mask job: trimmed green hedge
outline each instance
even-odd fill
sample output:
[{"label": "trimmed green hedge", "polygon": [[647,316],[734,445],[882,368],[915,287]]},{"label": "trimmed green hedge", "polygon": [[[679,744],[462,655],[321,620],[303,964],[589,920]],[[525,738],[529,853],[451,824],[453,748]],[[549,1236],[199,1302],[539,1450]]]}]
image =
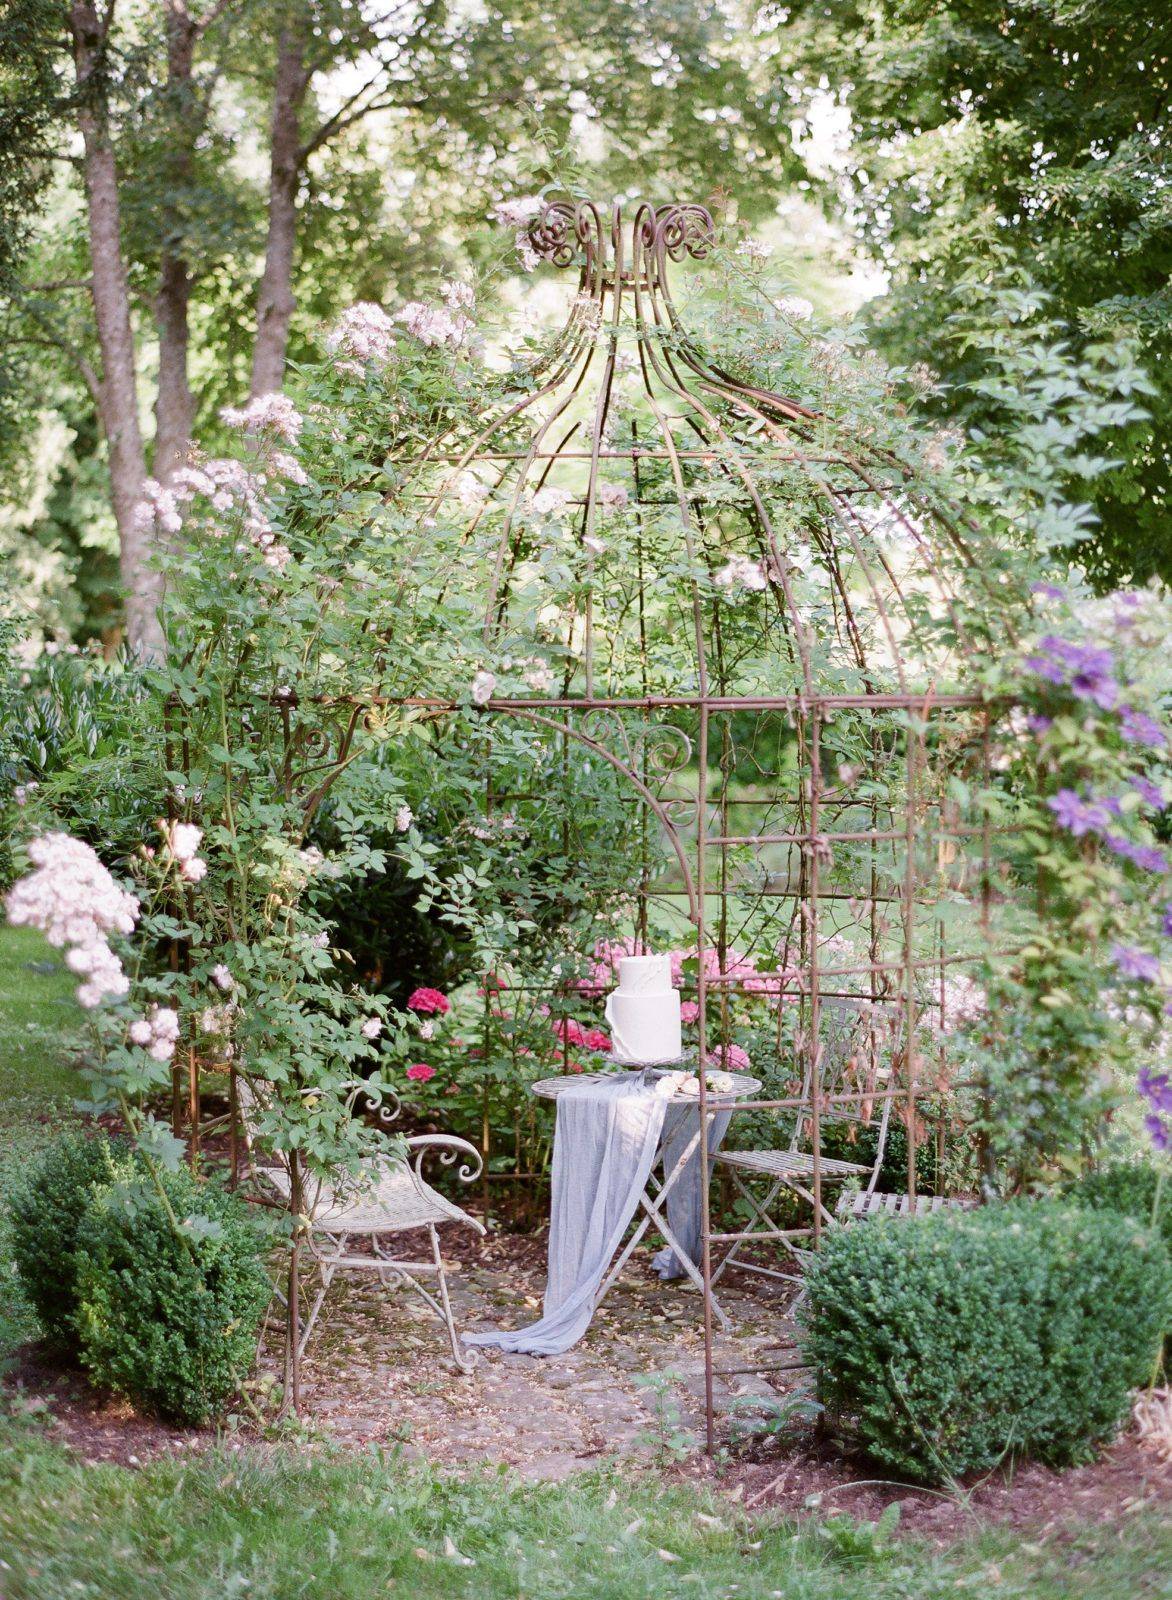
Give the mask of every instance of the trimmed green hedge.
[{"label": "trimmed green hedge", "polygon": [[1125,1216],[1043,1202],[1023,1202],[966,1213],[942,1213],[912,1220],[874,1219],[833,1232],[809,1267],[804,1344],[826,1412],[884,1466],[919,1480],[940,1481],[990,1469],[1007,1457],[1030,1455],[1057,1466],[1088,1457],[1095,1443],[1111,1436],[1128,1410],[1130,1391],[1149,1377],[1172,1307],[1172,1267],[1160,1239]]},{"label": "trimmed green hedge", "polygon": [[198,1424],[212,1420],[252,1367],[260,1318],[271,1294],[262,1259],[263,1242],[240,1201],[212,1184],[195,1182],[184,1170],[163,1179],[176,1218],[199,1217],[200,1228],[177,1235],[156,1193],[144,1186],[129,1195],[119,1187],[97,1192],[78,1230],[77,1313],[82,1361],[97,1381],[176,1421]]},{"label": "trimmed green hedge", "polygon": [[199,1424],[214,1417],[253,1365],[259,1323],[271,1291],[262,1260],[266,1245],[246,1207],[214,1183],[198,1183],[184,1170],[161,1178],[173,1214],[182,1227],[177,1233],[159,1195],[130,1146],[72,1131],[50,1144],[12,1200],[10,1229],[17,1272],[49,1342],[62,1354],[80,1361],[97,1381],[174,1420]]},{"label": "trimmed green hedge", "polygon": [[127,1146],[114,1144],[103,1134],[88,1136],[79,1131],[64,1134],[47,1147],[14,1193],[10,1203],[10,1233],[13,1257],[21,1282],[47,1340],[59,1354],[75,1358],[78,1352],[76,1261],[77,1234],[96,1188],[106,1187],[130,1175],[132,1168]]},{"label": "trimmed green hedge", "polygon": [[[1134,1219],[1146,1225],[1151,1224],[1159,1174],[1149,1163],[1119,1163],[1089,1173],[1071,1183],[1065,1191],[1067,1199],[1095,1210],[1108,1210]],[[1172,1181],[1166,1180],[1162,1192],[1159,1216],[1155,1225],[1172,1255]]]}]

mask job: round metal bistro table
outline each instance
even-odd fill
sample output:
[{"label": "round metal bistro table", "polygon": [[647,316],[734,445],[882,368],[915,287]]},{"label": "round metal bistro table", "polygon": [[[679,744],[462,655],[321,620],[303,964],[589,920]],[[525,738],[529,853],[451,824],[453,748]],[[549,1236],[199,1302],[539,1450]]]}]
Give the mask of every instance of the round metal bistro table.
[{"label": "round metal bistro table", "polygon": [[[596,1310],[649,1228],[654,1227],[669,1246],[703,1297],[705,1291],[704,1276],[674,1233],[664,1211],[667,1199],[701,1142],[700,1118],[697,1114],[695,1133],[686,1143],[669,1171],[665,1168],[661,1180],[653,1172],[638,1204],[643,1214],[631,1238],[624,1245],[602,1283],[594,1302]],[[613,1080],[617,1077],[642,1074],[653,1080],[673,1072],[688,1072],[687,1061],[634,1069],[624,1065],[607,1072],[560,1075],[535,1081],[529,1088],[534,1096],[555,1101],[570,1087]],[[719,1113],[759,1092],[762,1081],[743,1073],[719,1073],[729,1086],[720,1090],[709,1089],[705,1097],[706,1120],[710,1128]],[[664,1099],[670,1107],[699,1106],[699,1092],[685,1092],[678,1088]],[[713,1295],[712,1308],[723,1329],[729,1330],[731,1323]],[[709,1156],[716,1154],[709,1144]]]}]

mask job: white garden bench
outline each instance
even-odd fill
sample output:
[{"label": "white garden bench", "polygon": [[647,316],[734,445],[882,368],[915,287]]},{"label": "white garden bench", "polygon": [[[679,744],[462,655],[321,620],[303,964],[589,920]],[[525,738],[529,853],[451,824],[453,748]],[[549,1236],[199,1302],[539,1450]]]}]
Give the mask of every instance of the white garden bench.
[{"label": "white garden bench", "polygon": [[[421,1173],[424,1160],[435,1151],[441,1164],[454,1167],[461,1182],[472,1182],[482,1171],[481,1155],[470,1142],[452,1135],[428,1134],[405,1138],[407,1154],[368,1157],[358,1178],[338,1187],[317,1178],[307,1179],[308,1247],[320,1280],[299,1340],[298,1355],[303,1355],[336,1274],[341,1271],[375,1272],[383,1288],[414,1291],[446,1327],[454,1361],[463,1372],[471,1370],[474,1361],[461,1346],[449,1299],[447,1274],[457,1268],[442,1259],[437,1228],[455,1223],[485,1235],[484,1225],[428,1184]],[[279,1160],[262,1165],[256,1159],[256,1109],[264,1103],[265,1083],[238,1078],[238,1100],[251,1170],[288,1204],[291,1186],[288,1169]],[[343,1085],[348,1112],[364,1094],[367,1109],[386,1126],[398,1113],[365,1080]],[[389,1246],[396,1235],[426,1229],[429,1251],[402,1256]],[[368,1245],[369,1254],[354,1251],[358,1240]],[[422,1280],[434,1279],[434,1294]]]}]

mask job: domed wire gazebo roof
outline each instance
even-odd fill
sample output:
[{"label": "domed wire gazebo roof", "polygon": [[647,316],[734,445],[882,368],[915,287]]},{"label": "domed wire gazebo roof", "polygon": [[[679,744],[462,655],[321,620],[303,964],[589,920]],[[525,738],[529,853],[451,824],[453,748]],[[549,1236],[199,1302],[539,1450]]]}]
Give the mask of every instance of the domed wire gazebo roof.
[{"label": "domed wire gazebo roof", "polygon": [[[950,512],[905,463],[807,402],[771,392],[717,365],[685,327],[669,281],[675,264],[707,257],[717,246],[713,217],[699,204],[638,205],[627,218],[617,202],[608,215],[591,202],[552,200],[527,229],[534,256],[580,275],[566,326],[532,365],[511,371],[486,405],[450,426],[411,463],[423,519],[438,512],[467,518],[464,560],[450,582],[480,590],[486,652],[499,658],[543,635],[559,645],[558,701],[701,699],[881,704],[885,698],[952,688],[954,646],[961,627],[957,598],[971,559]],[[677,642],[672,657],[647,661],[648,607]],[[731,645],[718,661],[712,633],[719,625]]]}]

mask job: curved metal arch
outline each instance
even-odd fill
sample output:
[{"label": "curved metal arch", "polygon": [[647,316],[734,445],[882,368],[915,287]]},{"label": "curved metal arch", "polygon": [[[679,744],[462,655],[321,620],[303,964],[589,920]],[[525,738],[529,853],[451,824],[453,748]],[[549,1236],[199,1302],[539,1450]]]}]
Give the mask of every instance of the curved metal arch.
[{"label": "curved metal arch", "polygon": [[[560,721],[544,712],[516,706],[496,707],[490,703],[485,709],[492,715],[518,717],[566,736],[587,747],[631,783],[658,818],[679,864],[687,898],[689,919],[694,925],[699,915],[699,902],[694,879],[681,838],[667,807],[642,780],[632,767],[608,750],[604,744],[566,721]],[[697,814],[697,827],[704,826],[703,815]]]}]

